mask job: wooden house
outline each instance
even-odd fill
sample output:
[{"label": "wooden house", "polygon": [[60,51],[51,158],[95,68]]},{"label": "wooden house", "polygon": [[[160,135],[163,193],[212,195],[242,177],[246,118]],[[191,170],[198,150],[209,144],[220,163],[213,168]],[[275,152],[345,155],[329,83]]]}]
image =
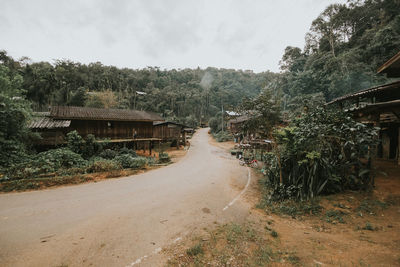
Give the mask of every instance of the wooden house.
[{"label": "wooden house", "polygon": [[29,127],[34,131],[39,132],[43,138],[39,144],[54,145],[65,143],[65,137],[68,132],[75,130],[83,137],[92,134],[99,139],[108,139],[112,142],[147,141],[157,141],[158,139],[153,137],[153,121],[163,121],[163,118],[154,113],[144,111],[132,110],[106,109],[82,107],[62,106],[55,106],[50,108],[50,113],[42,114],[32,121]]},{"label": "wooden house", "polygon": [[184,129],[187,128],[186,126],[178,123],[166,121],[158,121],[153,123],[154,128],[153,133],[153,137],[156,138],[160,139],[164,142],[166,142],[171,141],[176,142],[178,148],[181,141],[185,146],[186,140],[186,133]]},{"label": "wooden house", "polygon": [[[361,122],[379,127],[381,129],[379,134],[380,142],[377,153],[378,158],[395,160],[400,164],[399,148],[400,138],[400,80],[394,82],[366,89],[337,98],[326,105],[337,104],[346,111],[353,114],[354,118]],[[400,78],[400,52],[392,58],[378,69],[378,73],[385,73],[390,77],[395,77]]]},{"label": "wooden house", "polygon": [[228,121],[227,126],[228,130],[233,134],[237,134],[242,133],[244,123],[249,120],[249,116],[247,115],[242,115]]}]

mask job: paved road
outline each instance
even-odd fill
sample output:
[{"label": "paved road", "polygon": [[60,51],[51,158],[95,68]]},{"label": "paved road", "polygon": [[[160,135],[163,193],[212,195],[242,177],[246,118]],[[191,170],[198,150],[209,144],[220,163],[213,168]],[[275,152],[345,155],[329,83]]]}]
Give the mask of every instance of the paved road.
[{"label": "paved road", "polygon": [[248,213],[248,206],[240,200],[223,210],[244,188],[248,180],[248,171],[234,160],[230,159],[228,154],[220,149],[211,145],[206,129],[200,129],[193,138],[191,147],[186,156],[177,163],[139,175],[100,182],[39,191],[4,194],[0,195],[0,266],[132,266],[140,262],[139,266],[156,266],[162,264],[162,256],[156,255],[160,248],[165,247],[191,232],[212,224],[216,221],[221,223],[227,221],[244,219]]}]

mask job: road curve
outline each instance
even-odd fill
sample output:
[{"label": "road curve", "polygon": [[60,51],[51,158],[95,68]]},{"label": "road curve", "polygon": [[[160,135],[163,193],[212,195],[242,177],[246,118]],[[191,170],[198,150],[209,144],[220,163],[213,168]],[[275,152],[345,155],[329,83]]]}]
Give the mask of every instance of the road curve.
[{"label": "road curve", "polygon": [[207,226],[215,222],[222,222],[244,219],[248,214],[248,206],[240,200],[224,209],[240,192],[248,181],[248,170],[242,167],[225,152],[211,145],[206,129],[200,129],[192,139],[191,147],[186,156],[177,163],[139,175],[73,186],[69,186],[46,190],[18,193],[0,194],[0,266],[130,266],[140,262],[140,266],[153,266],[162,264],[161,257],[154,256],[159,250],[191,232]]}]

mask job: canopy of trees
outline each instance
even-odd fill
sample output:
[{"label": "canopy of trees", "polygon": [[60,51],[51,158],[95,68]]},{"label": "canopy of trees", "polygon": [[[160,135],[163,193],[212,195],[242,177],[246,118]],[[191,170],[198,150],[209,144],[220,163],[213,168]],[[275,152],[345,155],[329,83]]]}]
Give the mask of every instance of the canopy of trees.
[{"label": "canopy of trees", "polygon": [[122,69],[112,66],[105,66],[98,62],[87,65],[69,61],[64,61],[29,63],[26,58],[22,61],[16,61],[10,57],[3,51],[0,56],[0,62],[9,67],[11,71],[19,73],[23,78],[22,88],[26,91],[28,99],[32,102],[34,111],[46,111],[49,105],[69,105],[111,108],[140,109],[156,112],[167,118],[173,119],[181,122],[206,121],[221,109],[221,105],[228,107],[234,107],[240,103],[243,97],[254,97],[259,94],[260,89],[272,81],[278,75],[270,72],[256,74],[250,71],[210,68],[204,69],[162,70],[157,67],[151,67],[135,70],[126,68]]},{"label": "canopy of trees", "polygon": [[280,64],[283,72],[278,85],[283,94],[291,98],[302,95],[322,92],[327,101],[342,95],[386,82],[385,77],[376,74],[377,68],[400,50],[400,0],[349,0],[347,4],[336,4],[328,6],[312,23],[310,30],[306,35],[306,44],[303,50],[297,47],[288,46],[285,51]]}]

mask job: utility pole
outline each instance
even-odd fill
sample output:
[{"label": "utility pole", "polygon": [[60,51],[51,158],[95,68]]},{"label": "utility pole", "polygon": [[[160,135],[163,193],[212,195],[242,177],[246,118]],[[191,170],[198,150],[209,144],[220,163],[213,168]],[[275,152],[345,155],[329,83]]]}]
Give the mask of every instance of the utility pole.
[{"label": "utility pole", "polygon": [[222,105],[222,133],[224,130],[224,115],[223,102]]},{"label": "utility pole", "polygon": [[136,102],[137,92],[135,91],[134,101],[134,105],[133,109],[136,110]]}]

